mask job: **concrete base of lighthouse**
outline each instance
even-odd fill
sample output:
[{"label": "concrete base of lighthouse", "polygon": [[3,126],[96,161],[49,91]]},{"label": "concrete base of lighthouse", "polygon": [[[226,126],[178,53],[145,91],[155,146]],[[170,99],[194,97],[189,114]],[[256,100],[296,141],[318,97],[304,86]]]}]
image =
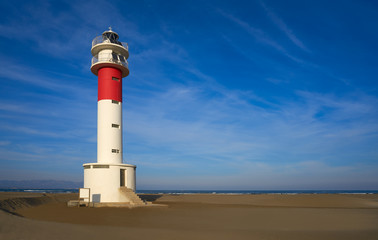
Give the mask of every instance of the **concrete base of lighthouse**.
[{"label": "concrete base of lighthouse", "polygon": [[128,164],[115,164],[93,163],[88,163],[83,165],[84,169],[84,188],[90,188],[90,197],[89,201],[93,203],[133,203],[131,192],[135,195],[133,192],[135,191],[135,172],[136,166]]}]

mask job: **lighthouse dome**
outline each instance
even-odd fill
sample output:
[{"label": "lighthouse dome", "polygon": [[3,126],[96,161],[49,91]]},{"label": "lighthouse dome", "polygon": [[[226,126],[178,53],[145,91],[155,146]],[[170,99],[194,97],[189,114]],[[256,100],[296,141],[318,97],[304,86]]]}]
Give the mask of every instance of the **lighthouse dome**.
[{"label": "lighthouse dome", "polygon": [[115,32],[111,30],[113,29],[110,27],[109,26],[109,30],[103,32],[102,35],[104,41],[108,40],[109,42],[114,43],[121,45],[123,45],[117,40],[119,39],[119,35]]}]

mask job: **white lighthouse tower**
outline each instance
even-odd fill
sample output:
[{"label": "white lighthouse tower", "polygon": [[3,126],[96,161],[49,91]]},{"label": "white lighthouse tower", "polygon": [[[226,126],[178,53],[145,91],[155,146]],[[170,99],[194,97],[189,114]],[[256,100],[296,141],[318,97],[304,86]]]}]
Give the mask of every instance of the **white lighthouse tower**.
[{"label": "white lighthouse tower", "polygon": [[140,199],[135,199],[132,195],[137,196],[133,193],[135,190],[135,173],[136,165],[123,164],[122,125],[122,78],[128,76],[129,72],[127,59],[129,55],[127,43],[120,42],[118,34],[110,28],[100,36],[93,39],[91,52],[93,56],[91,68],[92,73],[98,76],[98,94],[97,151],[97,163],[88,163],[83,165],[84,169],[84,188],[90,189],[90,202],[97,203],[139,203]]}]

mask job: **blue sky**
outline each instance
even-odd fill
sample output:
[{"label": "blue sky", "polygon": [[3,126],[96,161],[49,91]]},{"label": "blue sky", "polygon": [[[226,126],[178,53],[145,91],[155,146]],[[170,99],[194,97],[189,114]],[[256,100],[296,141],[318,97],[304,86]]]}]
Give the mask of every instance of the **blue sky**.
[{"label": "blue sky", "polygon": [[137,189],[378,189],[378,29],[378,4],[373,1],[126,1],[0,1],[0,180],[22,180],[45,179],[83,181],[82,163],[96,162],[97,77],[90,72],[91,41],[110,26],[120,35],[120,40],[129,43],[129,62],[130,74],[123,82],[124,162],[137,165]]}]

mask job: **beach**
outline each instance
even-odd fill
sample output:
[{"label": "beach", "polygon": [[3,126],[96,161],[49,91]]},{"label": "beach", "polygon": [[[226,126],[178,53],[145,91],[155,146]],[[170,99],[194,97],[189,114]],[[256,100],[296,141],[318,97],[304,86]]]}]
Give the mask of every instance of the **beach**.
[{"label": "beach", "polygon": [[140,195],[143,199],[165,206],[136,208],[108,208],[66,207],[66,201],[77,198],[77,194],[0,193],[0,229],[0,239],[154,239],[285,239],[378,239],[378,194],[298,194],[294,195],[268,194],[249,194],[241,195],[219,194],[160,194]]}]

